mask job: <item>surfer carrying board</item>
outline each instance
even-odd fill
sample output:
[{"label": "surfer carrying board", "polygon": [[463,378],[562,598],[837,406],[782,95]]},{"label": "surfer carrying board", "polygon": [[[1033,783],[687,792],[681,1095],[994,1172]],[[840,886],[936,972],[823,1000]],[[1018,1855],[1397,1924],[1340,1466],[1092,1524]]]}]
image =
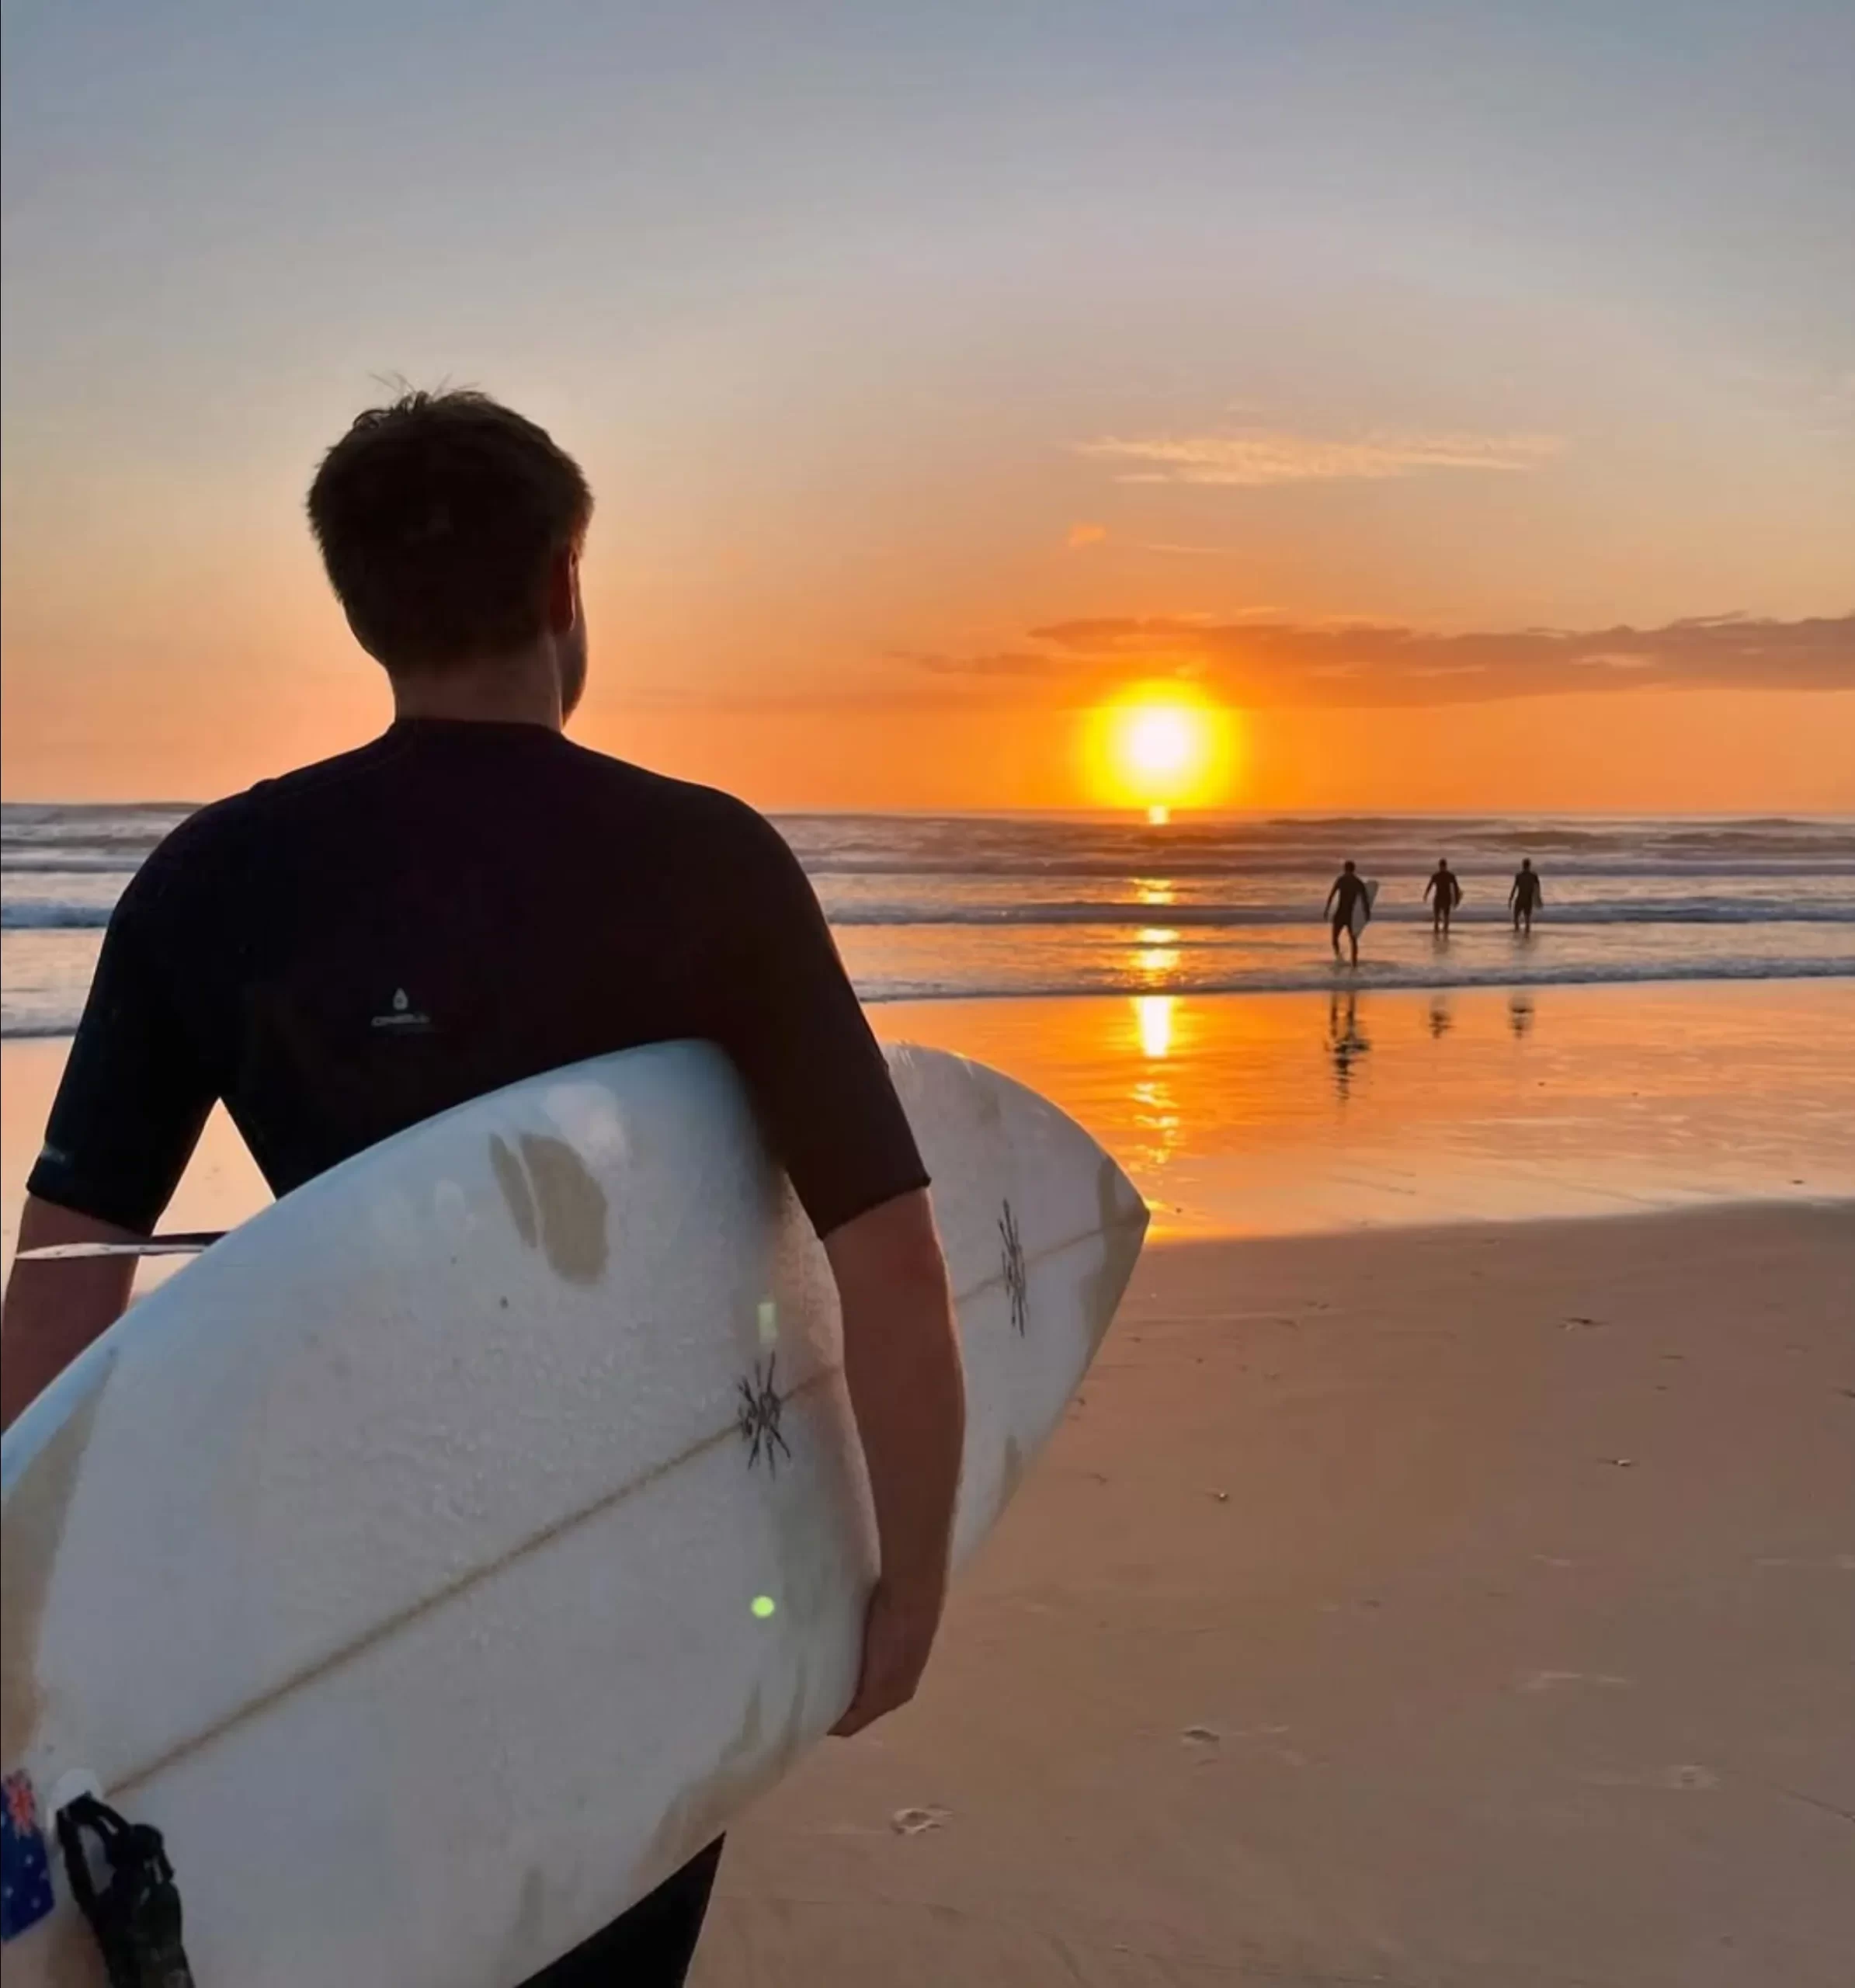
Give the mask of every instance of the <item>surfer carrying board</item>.
[{"label": "surfer carrying board", "polygon": [[[308,495],[309,519],[351,631],[388,675],[396,718],[373,743],[259,786],[191,816],[147,860],[114,912],[19,1223],[19,1252],[145,1239],[179,1182],[211,1108],[223,1101],[274,1193],[287,1192],[415,1123],[539,1073],[648,1043],[704,1037],[730,1056],[829,1260],[840,1298],[844,1371],[870,1487],[881,1555],[854,1697],[835,1729],[853,1733],[913,1696],[942,1615],[963,1440],[964,1391],[950,1293],[915,1138],[808,881],[777,832],[743,803],[570,744],[563,731],[582,693],[588,655],[579,564],[593,503],[581,470],[540,427],[479,394],[412,394],[361,415],[322,461]],[[130,1292],[131,1255],[17,1262],[6,1298],[0,1420],[13,1418],[123,1312]],[[548,1988],[673,1988],[686,1979],[721,1852],[718,1840],[604,1930],[533,1978]]]},{"label": "surfer carrying board", "polygon": [[1523,858],[1510,890],[1509,902],[1515,933],[1530,937],[1534,913],[1542,902],[1543,895],[1540,878],[1534,869],[1530,858]]},{"label": "surfer carrying board", "polygon": [[1426,885],[1424,898],[1432,904],[1433,933],[1446,937],[1449,935],[1451,914],[1462,897],[1460,885],[1446,858],[1440,858],[1438,867]]},{"label": "surfer carrying board", "polygon": [[1370,899],[1366,884],[1358,875],[1354,861],[1348,858],[1327,895],[1325,913],[1330,916],[1332,946],[1336,961],[1340,957],[1343,934],[1350,942],[1351,964],[1358,964],[1360,933],[1370,913]]}]

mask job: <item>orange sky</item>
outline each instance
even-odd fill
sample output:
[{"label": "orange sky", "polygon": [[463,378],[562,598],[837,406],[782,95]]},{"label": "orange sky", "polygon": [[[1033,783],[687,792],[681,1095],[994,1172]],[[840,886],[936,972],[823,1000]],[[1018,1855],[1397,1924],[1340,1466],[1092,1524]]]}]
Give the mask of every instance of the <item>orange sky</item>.
[{"label": "orange sky", "polygon": [[540,419],[585,465],[599,502],[585,568],[596,671],[580,736],[778,807],[1073,807],[1094,798],[1077,776],[1079,711],[1137,679],[1174,676],[1250,714],[1241,805],[1271,808],[1855,810],[1855,264],[1823,248],[1855,238],[1855,155],[1829,14],[1785,0],[1766,10],[1614,9],[1359,9],[1329,23],[1279,5],[1082,9],[1053,38],[1031,8],[828,8],[768,36],[755,9],[488,10],[435,41],[394,9],[246,9],[172,37],[127,0],[11,12],[6,16],[1,774],[9,798],[203,798],[367,736],[386,700],[325,593],[301,513],[314,461],[388,374],[482,386]]},{"label": "orange sky", "polygon": [[[1571,606],[1590,588],[1551,491],[1512,496],[1506,540],[1491,539],[1486,497],[1409,478],[1317,486],[1075,488],[1096,473],[1074,454],[1054,469],[1066,505],[1024,487],[1026,464],[1001,450],[993,488],[981,462],[961,462],[973,497],[961,511],[944,480],[918,525],[888,472],[868,464],[867,505],[848,465],[821,450],[804,517],[767,514],[744,451],[740,488],[714,477],[654,512],[648,464],[606,448],[585,420],[600,506],[586,563],[594,676],[576,733],[587,742],[781,808],[1069,808],[1096,802],[1079,752],[1085,711],[1137,681],[1173,678],[1243,713],[1244,766],[1225,804],[1259,808],[1756,812],[1855,809],[1855,617],[1830,611],[1842,576],[1824,552],[1767,597],[1817,612],[1698,621],[1669,612],[1690,588],[1704,599],[1704,534],[1614,583],[1620,613],[1526,629],[1524,610]],[[300,415],[191,484],[155,460],[123,469],[11,456],[1,766],[9,798],[203,798],[363,739],[389,716],[384,678],[349,638],[300,520],[300,487],[318,440],[340,424],[330,394],[316,419]],[[1186,499],[1229,538],[1224,556],[1174,553],[1145,515]],[[1436,470],[1435,478],[1563,478],[1571,466],[1552,460],[1523,471]],[[565,440],[576,440],[574,409],[542,408]],[[1072,518],[1081,497],[1117,521]]]},{"label": "orange sky", "polygon": [[[580,737],[777,808],[1076,807],[1098,798],[1078,775],[1080,712],[1134,681],[1174,676],[1248,714],[1246,769],[1231,805],[1317,809],[1855,810],[1855,639],[1846,547],[1855,541],[1855,478],[1830,436],[1773,422],[1722,439],[1698,410],[1627,449],[1602,436],[1542,444],[1522,433],[1374,430],[1344,444],[1223,415],[1194,440],[1181,427],[1089,442],[1110,416],[1062,400],[999,417],[989,403],[898,405],[771,352],[748,405],[725,421],[696,394],[633,411],[620,387],[552,384],[519,366],[476,375],[540,417],[585,461],[599,499],[585,576],[595,668]],[[302,523],[302,492],[319,451],[377,387],[321,379],[245,422],[172,419],[130,450],[105,409],[55,422],[9,401],[0,774],[12,798],[203,798],[366,737],[387,714],[383,679],[348,636]],[[974,392],[959,348],[934,356],[947,395]]]}]

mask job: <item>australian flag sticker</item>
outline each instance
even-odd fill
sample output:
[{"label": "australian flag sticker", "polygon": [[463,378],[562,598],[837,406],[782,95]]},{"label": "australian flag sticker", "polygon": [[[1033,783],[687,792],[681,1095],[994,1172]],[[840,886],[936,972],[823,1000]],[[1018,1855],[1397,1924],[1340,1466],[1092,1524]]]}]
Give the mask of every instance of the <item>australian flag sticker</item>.
[{"label": "australian flag sticker", "polygon": [[24,1771],[15,1771],[0,1779],[0,1942],[10,1941],[52,1912],[54,1902],[47,1846],[32,1783]]}]

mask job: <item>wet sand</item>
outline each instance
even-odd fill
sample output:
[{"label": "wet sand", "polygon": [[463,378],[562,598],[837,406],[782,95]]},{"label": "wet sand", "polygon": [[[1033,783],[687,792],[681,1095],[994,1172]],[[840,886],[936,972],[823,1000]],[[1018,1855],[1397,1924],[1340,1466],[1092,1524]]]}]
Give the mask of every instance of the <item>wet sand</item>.
[{"label": "wet sand", "polygon": [[[1124,1163],[1154,1210],[1155,1236],[1266,1236],[1377,1226],[1631,1212],[1712,1201],[1855,1198],[1855,1063],[1839,1048],[1855,1031],[1855,980],[1746,985],[1581,986],[1419,992],[1338,987],[1330,994],[1094,996],[879,1004],[869,1012],[880,1035],[957,1050],[1014,1076],[1072,1113]],[[0,1256],[9,1261],[21,1194],[67,1051],[67,1040],[11,1039],[0,1051]],[[165,1221],[169,1228],[215,1228],[244,1218],[267,1196],[224,1112],[216,1112]]]},{"label": "wet sand", "polygon": [[1855,981],[1466,989],[1425,992],[1356,986],[1345,976],[1330,993],[1199,996],[1175,995],[885,1004],[870,1010],[879,1034],[960,1051],[1013,1075],[1069,1110],[1121,1160],[1152,1207],[1159,1236],[1270,1236],[1353,1228],[1631,1213],[1711,1201],[1855,1197],[1855,1063],[1839,1047],[1855,1033]]},{"label": "wet sand", "polygon": [[1165,1246],[1151,1253],[1081,1402],[963,1587],[922,1699],[863,1740],[828,1745],[735,1831],[695,1988],[947,1988],[1389,1983],[1403,1988],[1846,1988],[1855,1957],[1855,1206]]}]

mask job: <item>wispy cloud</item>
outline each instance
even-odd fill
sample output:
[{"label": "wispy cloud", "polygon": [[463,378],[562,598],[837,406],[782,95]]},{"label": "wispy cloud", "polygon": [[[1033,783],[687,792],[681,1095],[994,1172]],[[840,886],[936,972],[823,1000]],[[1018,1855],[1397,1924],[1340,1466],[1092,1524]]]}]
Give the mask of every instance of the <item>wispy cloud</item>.
[{"label": "wispy cloud", "polygon": [[1099,523],[1083,522],[1071,525],[1067,534],[1066,543],[1070,550],[1079,550],[1103,542],[1109,536],[1107,527]]},{"label": "wispy cloud", "polygon": [[1563,439],[1544,434],[1417,433],[1378,429],[1351,439],[1316,436],[1283,430],[1253,429],[1216,434],[1099,438],[1077,444],[1079,454],[1119,466],[1117,480],[1131,482],[1170,482],[1253,488],[1330,481],[1378,481],[1445,471],[1520,472],[1533,470],[1563,451]]},{"label": "wispy cloud", "polygon": [[970,658],[914,655],[908,661],[940,678],[1040,679],[1083,700],[1135,669],[1147,676],[1178,675],[1237,703],[1375,707],[1482,701],[1557,693],[1655,686],[1804,690],[1855,690],[1855,613],[1843,617],[1784,621],[1732,614],[1687,619],[1641,631],[1626,625],[1592,631],[1544,628],[1446,634],[1387,624],[1311,624],[1279,619],[1211,621],[1179,617],[1075,619],[1030,630],[1033,648]]}]

